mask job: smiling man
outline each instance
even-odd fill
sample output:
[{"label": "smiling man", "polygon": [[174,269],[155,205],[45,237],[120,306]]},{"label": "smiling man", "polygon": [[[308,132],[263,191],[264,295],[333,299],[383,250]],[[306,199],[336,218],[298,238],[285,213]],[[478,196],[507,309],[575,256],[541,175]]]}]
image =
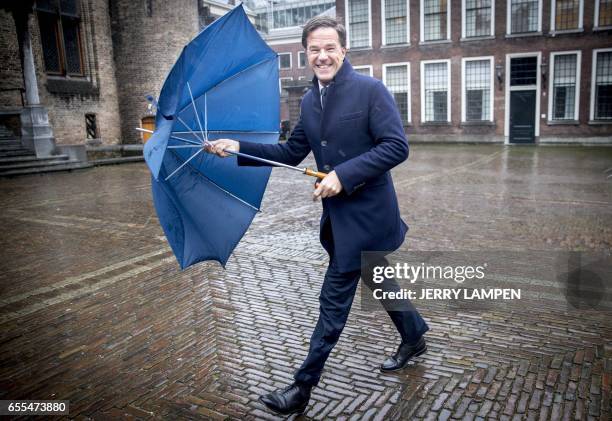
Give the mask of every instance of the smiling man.
[{"label": "smiling man", "polygon": [[[209,151],[223,157],[229,154],[223,150],[232,150],[297,166],[312,150],[319,170],[328,173],[314,190],[313,199],[322,198],[323,210],[320,225],[320,239],[330,258],[320,294],[320,309],[319,318],[311,338],[307,357],[294,376],[295,382],[286,388],[261,397],[261,401],[270,409],[281,414],[302,413],[308,405],[312,388],[319,382],[325,362],[338,340],[347,320],[361,273],[361,251],[394,251],[402,244],[408,228],[401,219],[395,191],[389,171],[408,158],[408,146],[399,114],[391,95],[380,81],[356,73],[346,58],[346,32],[342,25],[329,17],[315,17],[304,25],[302,38],[309,64],[315,74],[312,87],[302,99],[300,120],[285,144],[268,145],[225,139],[216,141]],[[410,359],[427,351],[423,335],[429,328],[418,312],[412,307],[409,311],[387,311],[403,340],[396,353],[381,364],[381,371],[394,371],[405,367]],[[256,161],[238,158],[239,165],[263,165]]]}]

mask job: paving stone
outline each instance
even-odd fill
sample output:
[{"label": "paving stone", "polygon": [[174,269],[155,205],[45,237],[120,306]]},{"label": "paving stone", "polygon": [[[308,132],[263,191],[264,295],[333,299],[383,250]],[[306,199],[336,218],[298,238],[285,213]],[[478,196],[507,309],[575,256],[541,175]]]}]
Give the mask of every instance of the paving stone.
[{"label": "paving stone", "polygon": [[[143,164],[103,167],[82,172],[0,180],[3,231],[0,285],[0,398],[51,396],[71,400],[71,419],[278,419],[257,400],[259,396],[289,384],[308,348],[308,342],[318,315],[318,296],[328,256],[317,242],[321,204],[311,202],[312,181],[274,170],[260,212],[224,269],[210,261],[180,272],[159,226],[150,197],[150,175]],[[361,311],[357,297],[347,326],[326,367],[320,386],[315,389],[306,416],[313,419],[563,419],[609,419],[612,351],[608,344],[612,329],[608,316],[575,311],[545,302],[527,312],[510,312],[498,307],[476,312],[430,303],[418,306],[430,326],[427,355],[401,372],[386,375],[377,371],[380,357],[397,349],[398,336],[386,315]],[[612,231],[603,223],[612,217],[607,181],[602,175],[612,159],[609,148],[508,148],[497,145],[469,146],[414,145],[415,158],[393,171],[401,212],[412,227],[401,250],[505,249],[602,250],[612,246]]]}]

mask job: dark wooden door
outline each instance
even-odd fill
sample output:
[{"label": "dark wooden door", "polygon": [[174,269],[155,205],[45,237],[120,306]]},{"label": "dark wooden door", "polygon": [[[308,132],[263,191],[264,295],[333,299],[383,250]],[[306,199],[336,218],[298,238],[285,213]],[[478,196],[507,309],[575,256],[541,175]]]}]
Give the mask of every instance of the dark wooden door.
[{"label": "dark wooden door", "polygon": [[536,117],[535,113],[536,103],[536,90],[521,90],[519,91],[511,91],[510,106],[510,122],[509,143],[535,143],[535,127]]}]

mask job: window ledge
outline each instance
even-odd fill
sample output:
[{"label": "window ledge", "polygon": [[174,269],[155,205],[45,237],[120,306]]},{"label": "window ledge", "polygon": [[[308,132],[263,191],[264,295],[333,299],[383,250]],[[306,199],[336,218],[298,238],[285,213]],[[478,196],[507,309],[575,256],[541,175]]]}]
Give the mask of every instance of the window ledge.
[{"label": "window ledge", "polygon": [[49,76],[46,82],[46,88],[50,93],[59,94],[90,95],[88,96],[99,96],[99,88],[95,86],[87,79],[77,79],[57,77],[51,77]]},{"label": "window ledge", "polygon": [[612,30],[612,26],[600,26],[602,27],[595,26],[594,28],[593,26],[593,31],[599,31]]},{"label": "window ledge", "polygon": [[381,45],[380,49],[386,49],[401,48],[410,47],[410,43],[403,43],[399,44],[395,44]]},{"label": "window ledge", "polygon": [[612,125],[612,119],[608,120],[589,120],[588,123],[590,125]]},{"label": "window ledge", "polygon": [[549,35],[552,37],[554,37],[558,35],[573,34],[579,34],[584,32],[584,28],[576,28],[578,29],[560,30],[555,30],[551,31]]},{"label": "window ledge", "polygon": [[422,46],[432,46],[439,45],[450,44],[453,42],[452,41],[447,39],[445,40],[425,41],[423,41],[419,42],[419,45]]},{"label": "window ledge", "polygon": [[496,123],[493,121],[463,121],[465,122],[461,122],[460,127],[466,126],[480,126],[495,127]]},{"label": "window ledge", "polygon": [[505,38],[511,38],[530,37],[541,36],[544,34],[540,31],[536,32],[520,33],[509,34],[507,34],[506,33]]},{"label": "window ledge", "polygon": [[549,120],[548,122],[547,120],[547,125],[576,125],[576,126],[580,124],[580,122],[576,120]]},{"label": "window ledge", "polygon": [[452,126],[452,123],[447,121],[438,122],[434,121],[426,121],[428,122],[423,122],[422,121],[421,126]]},{"label": "window ledge", "polygon": [[478,37],[465,37],[460,38],[460,42],[472,42],[476,41],[493,40],[495,39],[495,36],[480,36]]}]

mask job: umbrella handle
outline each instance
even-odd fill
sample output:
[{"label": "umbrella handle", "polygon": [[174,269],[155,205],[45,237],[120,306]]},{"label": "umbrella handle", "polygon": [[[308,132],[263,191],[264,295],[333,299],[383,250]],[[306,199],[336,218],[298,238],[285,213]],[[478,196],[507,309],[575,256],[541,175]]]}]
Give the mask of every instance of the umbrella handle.
[{"label": "umbrella handle", "polygon": [[325,178],[327,175],[327,173],[319,172],[313,170],[309,168],[305,168],[304,170],[304,174],[321,179]]}]

